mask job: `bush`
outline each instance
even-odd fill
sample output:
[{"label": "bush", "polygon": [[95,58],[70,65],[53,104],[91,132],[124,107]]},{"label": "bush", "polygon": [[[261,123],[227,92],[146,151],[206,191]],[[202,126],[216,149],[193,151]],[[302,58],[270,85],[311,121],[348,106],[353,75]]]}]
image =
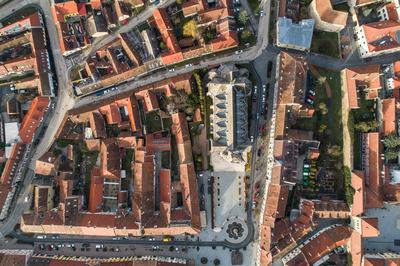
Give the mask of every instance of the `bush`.
[{"label": "bush", "polygon": [[196,21],[192,19],[193,20],[190,20],[183,25],[182,32],[183,36],[188,37],[196,38],[198,34],[198,29]]},{"label": "bush", "polygon": [[379,125],[378,121],[374,120],[373,121],[361,122],[357,123],[354,127],[355,130],[365,133],[376,130],[377,129]]},{"label": "bush", "polygon": [[355,191],[353,187],[351,185],[351,171],[349,167],[345,166],[343,169],[344,175],[344,182],[345,198],[346,202],[350,205],[353,204],[353,200]]},{"label": "bush", "polygon": [[201,78],[199,74],[197,73],[193,73],[193,75],[195,79],[197,87],[197,88],[199,95],[200,107],[201,113],[204,117],[205,113],[205,101],[204,92],[203,90]]},{"label": "bush", "polygon": [[383,143],[385,148],[385,152],[384,152],[386,161],[396,160],[400,151],[400,138],[395,134],[391,134],[384,138]]}]

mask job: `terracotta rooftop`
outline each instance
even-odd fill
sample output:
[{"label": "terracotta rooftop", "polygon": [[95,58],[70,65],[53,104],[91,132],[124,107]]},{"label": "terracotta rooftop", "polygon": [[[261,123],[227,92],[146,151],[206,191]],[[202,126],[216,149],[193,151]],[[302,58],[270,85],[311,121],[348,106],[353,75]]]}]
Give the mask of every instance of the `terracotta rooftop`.
[{"label": "terracotta rooftop", "polygon": [[362,26],[368,46],[369,52],[376,52],[400,47],[398,37],[396,33],[400,30],[400,23],[396,21],[390,20],[386,20],[384,21],[379,21],[366,24],[362,25]]},{"label": "terracotta rooftop", "polygon": [[279,69],[280,69],[278,85],[279,87],[279,96],[278,100],[279,104],[301,104],[305,93],[305,84],[307,76],[308,66],[306,61],[302,57],[284,52],[280,52],[280,65]]},{"label": "terracotta rooftop", "polygon": [[382,117],[383,121],[382,130],[383,136],[386,136],[392,133],[396,132],[396,123],[397,125],[396,116],[396,102],[395,98],[388,98],[382,100],[382,112],[383,116]]},{"label": "terracotta rooftop", "polygon": [[379,222],[378,218],[367,217],[363,217],[361,220],[362,233],[362,237],[378,237],[380,233],[379,230]]},{"label": "terracotta rooftop", "polygon": [[[90,43],[81,22],[77,3],[74,1],[66,1],[68,2],[57,3],[52,6],[51,10],[53,18],[55,22],[59,40],[61,52],[64,53],[67,51],[71,51],[84,46]],[[71,17],[78,17],[78,20],[70,20]],[[71,31],[69,27],[75,28],[76,29]],[[67,24],[74,24],[74,26],[70,26]]]},{"label": "terracotta rooftop", "polygon": [[351,180],[351,184],[354,190],[355,190],[351,212],[352,216],[358,216],[363,214],[365,209],[364,205],[365,203],[365,198],[364,200],[365,195],[364,174],[364,172],[360,171],[353,171],[352,174]]},{"label": "terracotta rooftop", "polygon": [[355,230],[353,230],[351,234],[350,243],[349,242],[350,248],[350,253],[352,257],[353,266],[354,265],[362,265],[363,250],[363,244],[362,237],[359,232],[358,232]]},{"label": "terracotta rooftop", "polygon": [[365,133],[366,141],[365,145],[368,153],[368,161],[366,167],[365,173],[366,197],[366,208],[379,208],[383,207],[382,189],[383,181],[382,183],[383,178],[381,177],[382,165],[382,160],[381,155],[382,151],[382,147],[379,134],[378,132],[374,132],[370,133]]},{"label": "terracotta rooftop", "polygon": [[16,176],[17,172],[18,166],[21,160],[25,150],[25,144],[21,143],[16,143],[12,145],[12,148],[10,156],[6,162],[3,171],[1,175],[1,184],[9,186],[12,184]]},{"label": "terracotta rooftop", "polygon": [[96,112],[91,112],[90,119],[90,125],[93,132],[94,138],[107,138],[105,126],[105,122],[104,118],[100,112],[94,111]]},{"label": "terracotta rooftop", "polygon": [[370,66],[356,67],[358,68],[345,69],[346,85],[348,93],[349,103],[349,108],[358,108],[358,91],[363,89],[366,93],[366,99],[375,99],[378,95],[378,90],[382,88],[380,77],[380,65],[368,65]]},{"label": "terracotta rooftop", "polygon": [[115,179],[119,179],[120,177],[121,167],[121,163],[120,150],[117,142],[116,139],[105,139],[101,144],[101,148],[100,152],[101,162],[100,174],[103,176],[107,178]]},{"label": "terracotta rooftop", "polygon": [[334,249],[338,247],[346,244],[350,238],[352,231],[349,227],[340,225],[327,230],[323,232],[315,238],[303,246],[301,249],[302,252],[306,258],[308,263],[312,264],[330,252]]},{"label": "terracotta rooftop", "polygon": [[104,183],[104,179],[100,174],[100,169],[96,167],[94,167],[91,172],[90,183],[89,201],[88,208],[89,212],[100,212],[102,208],[103,192],[104,186],[103,181]]},{"label": "terracotta rooftop", "polygon": [[34,134],[35,134],[37,129],[40,125],[40,124],[49,105],[50,101],[49,97],[41,96],[37,96],[32,102],[31,106],[28,112],[24,117],[20,127],[19,135],[23,143],[28,144],[32,142]]},{"label": "terracotta rooftop", "polygon": [[330,0],[314,0],[315,4],[316,10],[321,20],[328,23],[342,26],[346,26],[348,13],[336,10],[333,9],[332,5]]}]

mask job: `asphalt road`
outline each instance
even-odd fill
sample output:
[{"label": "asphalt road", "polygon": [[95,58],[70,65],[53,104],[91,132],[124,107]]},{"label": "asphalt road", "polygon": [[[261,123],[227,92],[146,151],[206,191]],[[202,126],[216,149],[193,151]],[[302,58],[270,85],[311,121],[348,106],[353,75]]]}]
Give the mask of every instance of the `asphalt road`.
[{"label": "asphalt road", "polygon": [[[77,99],[73,96],[71,83],[68,75],[69,71],[67,65],[66,60],[61,54],[54,22],[50,12],[50,3],[46,0],[27,0],[19,1],[13,0],[0,8],[0,19],[5,17],[19,8],[31,4],[38,5],[43,12],[52,50],[58,81],[58,96],[55,110],[44,119],[44,124],[48,126],[45,134],[38,145],[33,151],[31,168],[34,169],[34,161],[47,151],[53,140],[55,134],[68,110],[85,106],[113,97],[136,90],[142,86],[185,73],[193,72],[195,70],[225,63],[248,63],[266,52],[278,53],[282,50],[268,44],[268,37],[270,6],[270,1],[261,1],[262,9],[266,15],[260,18],[256,45],[238,54],[234,53],[222,55],[217,53],[215,57],[201,59],[200,64],[189,67],[181,67],[172,72],[164,71],[159,72],[155,75],[145,76],[125,83],[119,86],[119,90],[114,93],[101,96],[90,96]],[[121,240],[103,239],[96,238],[78,240],[83,243],[96,243],[100,241],[104,243],[138,244],[151,245],[202,246],[222,246],[234,249],[245,247],[253,240],[254,229],[250,207],[248,214],[249,235],[242,243],[234,244],[224,241],[220,242],[206,241],[174,241],[167,243],[160,241],[152,241],[136,239]],[[14,227],[18,222],[21,215],[27,207],[23,200],[29,193],[29,187],[34,175],[32,170],[28,169],[16,202],[10,213],[9,218],[0,224],[0,231],[4,236],[11,232],[10,236],[26,242],[49,242],[49,239],[43,240],[30,238],[26,236],[19,235],[12,231]],[[306,57],[310,63],[318,66],[335,70],[340,70],[346,67],[365,65],[366,63],[358,58],[347,61],[307,52]],[[111,41],[121,32],[125,32],[149,18],[156,7],[151,7],[122,27],[115,33],[107,36],[93,44],[90,49],[85,51],[81,60],[100,47]],[[368,64],[380,64],[390,62],[400,57],[400,53],[380,56],[371,60]],[[59,243],[77,243],[77,238],[64,238],[53,241]],[[163,7],[174,1],[168,0],[158,6]],[[253,144],[254,152],[256,152],[257,145]],[[260,98],[257,103],[260,111]],[[296,51],[289,50],[294,53],[301,53]],[[250,184],[252,189],[254,184]]]}]

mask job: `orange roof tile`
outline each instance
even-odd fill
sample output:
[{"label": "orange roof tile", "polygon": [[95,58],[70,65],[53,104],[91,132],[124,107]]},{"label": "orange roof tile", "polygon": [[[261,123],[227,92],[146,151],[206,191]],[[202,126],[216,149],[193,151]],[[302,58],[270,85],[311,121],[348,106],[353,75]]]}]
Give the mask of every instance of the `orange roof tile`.
[{"label": "orange roof tile", "polygon": [[32,102],[31,106],[28,112],[24,117],[20,127],[19,135],[23,143],[28,144],[32,142],[35,133],[40,124],[49,105],[50,101],[50,97],[41,96],[37,96]]},{"label": "orange roof tile", "polygon": [[382,130],[383,135],[386,136],[396,131],[396,102],[395,98],[390,98],[386,99],[383,99],[382,102],[383,125]]},{"label": "orange roof tile", "polygon": [[379,231],[379,222],[378,218],[374,218],[370,217],[367,218],[365,217],[361,219],[362,235],[362,237],[375,237],[379,236],[380,232]]},{"label": "orange roof tile", "polygon": [[6,185],[10,185],[12,182],[16,174],[17,166],[22,158],[25,149],[25,145],[22,143],[16,143],[12,145],[10,156],[6,162],[3,171],[1,175],[1,184]]},{"label": "orange roof tile", "polygon": [[364,173],[361,171],[353,171],[352,174],[351,180],[351,184],[353,188],[355,191],[353,201],[352,210],[351,208],[352,214],[352,216],[356,216],[361,215],[364,213],[364,196],[365,192],[364,183]]},{"label": "orange roof tile", "polygon": [[120,178],[121,166],[121,160],[119,147],[117,142],[116,139],[106,139],[101,143],[100,158],[101,156],[100,171],[101,175],[108,178],[114,179],[118,179]]},{"label": "orange roof tile", "polygon": [[317,260],[321,258],[334,249],[338,247],[346,244],[349,239],[351,235],[352,230],[347,226],[342,226],[342,225],[327,230],[322,233],[312,240],[310,241],[301,248],[301,250],[304,255],[309,263],[312,264],[316,262]]},{"label": "orange roof tile", "polygon": [[348,13],[336,10],[333,9],[332,5],[330,0],[315,0],[313,4],[313,7],[315,4],[316,10],[321,20],[328,23],[333,24],[339,25],[344,27],[346,26]]},{"label": "orange roof tile", "polygon": [[380,137],[378,132],[373,132],[371,133],[366,133],[367,138],[368,158],[369,158],[367,171],[366,178],[366,208],[379,208],[383,207],[382,188],[382,179],[380,175],[382,170],[382,160],[380,155],[382,151]]},{"label": "orange roof tile", "polygon": [[153,14],[157,28],[159,29],[162,38],[169,50],[169,52],[173,54],[181,52],[181,49],[178,44],[174,31],[174,29],[170,21],[167,13],[165,9],[156,9]]},{"label": "orange roof tile", "polygon": [[[365,38],[368,44],[368,48],[369,52],[386,50],[400,47],[399,41],[398,43],[396,32],[400,30],[400,23],[396,21],[388,20],[383,21],[379,21],[366,24],[362,25],[363,31],[364,29]],[[386,40],[385,44],[380,43],[384,40]]]},{"label": "orange roof tile", "polygon": [[366,86],[368,94],[372,94],[366,97],[372,100],[376,94],[377,97],[377,91],[382,87],[380,79],[380,65],[368,65],[370,66],[356,67],[358,68],[345,69],[346,85],[348,93],[349,105],[350,108],[358,108],[358,96],[357,92],[359,86]]},{"label": "orange roof tile", "polygon": [[94,167],[91,172],[90,183],[89,199],[88,208],[89,212],[100,212],[102,207],[103,191],[104,183],[103,185],[104,179],[104,178],[100,176],[100,169],[96,167]]},{"label": "orange roof tile", "polygon": [[351,235],[350,242],[350,253],[352,257],[353,266],[354,265],[362,265],[363,247],[363,243],[361,235],[355,230],[353,230]]},{"label": "orange roof tile", "polygon": [[56,22],[65,22],[65,20],[66,16],[74,14],[79,14],[78,8],[76,2],[71,0],[72,1],[61,2],[63,3],[57,3],[52,6],[52,12],[53,18]]}]

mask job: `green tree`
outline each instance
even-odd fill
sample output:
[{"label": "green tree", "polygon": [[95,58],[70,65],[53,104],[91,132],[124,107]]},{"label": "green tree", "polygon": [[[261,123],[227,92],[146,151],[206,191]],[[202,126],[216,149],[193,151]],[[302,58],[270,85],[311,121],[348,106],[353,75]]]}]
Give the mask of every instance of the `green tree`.
[{"label": "green tree", "polygon": [[317,83],[320,85],[323,85],[325,82],[327,78],[325,76],[321,76],[317,79]]},{"label": "green tree", "polygon": [[331,157],[336,157],[336,158],[340,156],[341,156],[342,152],[342,150],[340,146],[336,145],[332,145],[328,147],[327,152]]},{"label": "green tree", "polygon": [[388,160],[388,161],[397,159],[399,152],[397,150],[393,149],[387,149],[384,154],[385,155],[385,159]]},{"label": "green tree", "polygon": [[244,30],[241,35],[242,40],[243,39],[247,39],[251,37],[252,35],[252,33],[248,30]]},{"label": "green tree", "polygon": [[400,138],[395,134],[391,134],[384,138],[383,143],[385,147],[385,148],[392,149],[390,148],[395,148],[399,146],[400,146]]},{"label": "green tree", "polygon": [[321,134],[325,132],[327,128],[327,125],[325,124],[321,124],[318,130],[318,133],[322,133]]},{"label": "green tree", "polygon": [[188,37],[196,38],[198,35],[198,29],[196,21],[192,19],[193,20],[190,20],[183,25],[182,32],[183,36]]},{"label": "green tree", "polygon": [[354,127],[355,130],[358,131],[366,133],[367,132],[373,131],[377,129],[379,125],[378,121],[374,120],[373,121],[361,122],[357,123]]},{"label": "green tree", "polygon": [[166,47],[165,43],[161,41],[159,44],[160,49],[162,50],[166,49]]},{"label": "green tree", "polygon": [[239,23],[241,23],[244,27],[247,23],[249,19],[248,16],[248,15],[246,10],[242,10],[239,14],[238,19]]},{"label": "green tree", "polygon": [[320,103],[319,103],[318,107],[322,114],[325,115],[328,113],[328,109],[326,103],[322,102]]}]

